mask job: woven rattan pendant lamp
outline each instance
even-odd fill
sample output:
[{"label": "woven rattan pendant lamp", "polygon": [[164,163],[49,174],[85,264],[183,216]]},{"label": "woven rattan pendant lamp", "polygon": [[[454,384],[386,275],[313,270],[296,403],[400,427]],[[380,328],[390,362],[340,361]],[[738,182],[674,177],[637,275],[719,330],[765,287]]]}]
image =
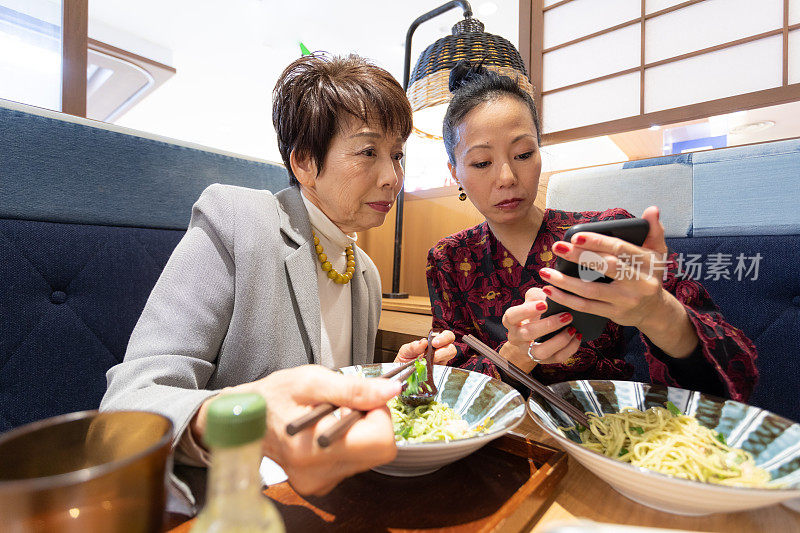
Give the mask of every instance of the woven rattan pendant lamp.
[{"label": "woven rattan pendant lamp", "polygon": [[[521,87],[533,96],[533,90],[520,54],[508,40],[502,37],[484,32],[484,25],[472,16],[471,5],[465,0],[453,0],[417,18],[410,26],[406,36],[403,86],[407,93],[414,115],[414,133],[430,139],[441,139],[442,118],[451,96],[448,87],[450,71],[459,61],[464,60],[482,64],[486,68],[515,79]],[[452,29],[452,34],[439,39],[422,52],[410,77],[409,77],[412,34],[420,24],[456,7],[463,8],[464,19],[455,24]],[[389,298],[407,298],[407,294],[399,292],[404,194],[402,190],[397,199],[392,285],[392,291],[382,296]],[[429,111],[432,117],[422,127],[420,118]]]},{"label": "woven rattan pendant lamp", "polygon": [[[416,118],[418,112],[437,106],[446,106],[450,100],[448,85],[450,72],[454,65],[464,59],[481,64],[488,69],[517,80],[521,87],[533,96],[533,91],[522,58],[512,43],[500,36],[484,32],[484,24],[470,16],[452,26],[452,35],[441,38],[429,46],[422,52],[410,78],[407,94]],[[415,125],[414,133],[430,138],[441,140],[441,120],[433,131],[426,131]],[[443,109],[440,115],[444,115]]]}]

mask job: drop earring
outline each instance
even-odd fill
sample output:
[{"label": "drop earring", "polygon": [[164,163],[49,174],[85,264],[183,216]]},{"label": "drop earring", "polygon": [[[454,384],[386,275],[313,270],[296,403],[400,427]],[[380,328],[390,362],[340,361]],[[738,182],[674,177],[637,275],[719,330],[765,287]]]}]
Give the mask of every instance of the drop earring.
[{"label": "drop earring", "polygon": [[464,201],[467,199],[467,195],[464,191],[461,185],[458,188],[459,192],[458,198],[460,201]]}]

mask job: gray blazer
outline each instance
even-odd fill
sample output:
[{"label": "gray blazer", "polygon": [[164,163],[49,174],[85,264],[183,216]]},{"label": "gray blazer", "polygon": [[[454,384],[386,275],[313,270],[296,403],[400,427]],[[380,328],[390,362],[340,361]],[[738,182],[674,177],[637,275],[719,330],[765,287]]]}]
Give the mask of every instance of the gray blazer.
[{"label": "gray blazer", "polygon": [[[257,380],[279,369],[320,362],[321,323],[316,271],[318,267],[309,219],[298,188],[291,187],[274,195],[267,191],[215,184],[207,188],[193,207],[188,230],[172,254],[152,292],[129,341],[124,361],[107,371],[108,388],[100,409],[138,409],[163,413],[174,422],[176,443],[201,403],[219,389]],[[381,287],[377,268],[365,253],[355,246],[356,274],[352,281],[352,359],[354,364],[372,363],[381,305]]]}]

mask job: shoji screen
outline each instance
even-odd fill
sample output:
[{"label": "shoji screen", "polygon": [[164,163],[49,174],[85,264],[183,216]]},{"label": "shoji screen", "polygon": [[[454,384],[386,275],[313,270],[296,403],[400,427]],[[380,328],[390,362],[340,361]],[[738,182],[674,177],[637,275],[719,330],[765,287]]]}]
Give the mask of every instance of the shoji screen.
[{"label": "shoji screen", "polygon": [[787,102],[800,98],[800,0],[560,0],[530,0],[530,33],[520,37],[530,39],[530,66],[541,107],[545,142],[550,143],[647,127],[652,124],[689,120],[717,113]]}]

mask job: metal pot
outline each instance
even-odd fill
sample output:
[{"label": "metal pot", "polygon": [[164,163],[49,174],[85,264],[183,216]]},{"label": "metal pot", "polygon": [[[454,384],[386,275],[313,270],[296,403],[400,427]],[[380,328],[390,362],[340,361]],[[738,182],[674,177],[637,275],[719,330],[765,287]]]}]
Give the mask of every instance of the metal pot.
[{"label": "metal pot", "polygon": [[135,411],[86,411],[62,415],[22,426],[0,436],[0,523],[6,532],[70,532],[159,531],[162,525],[165,502],[166,477],[171,469],[170,456],[173,426],[169,419],[159,414]]}]

